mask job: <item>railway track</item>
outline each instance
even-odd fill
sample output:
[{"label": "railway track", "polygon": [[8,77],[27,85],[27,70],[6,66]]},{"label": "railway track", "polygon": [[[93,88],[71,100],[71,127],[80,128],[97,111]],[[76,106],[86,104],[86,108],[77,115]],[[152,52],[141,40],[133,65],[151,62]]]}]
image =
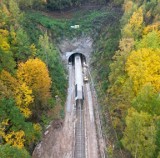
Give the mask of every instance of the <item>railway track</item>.
[{"label": "railway track", "polygon": [[83,158],[87,157],[85,155],[85,137],[84,122],[84,114],[81,103],[79,100],[77,103],[76,115],[77,119],[75,127],[75,149],[74,158]]},{"label": "railway track", "polygon": [[76,118],[74,132],[74,158],[97,158],[99,157],[98,148],[98,144],[97,139],[95,122],[94,115],[94,102],[92,94],[90,87],[90,83],[86,82],[85,78],[87,75],[87,71],[86,66],[87,68],[85,61],[83,61],[83,59],[80,54],[75,54],[74,59],[74,73],[75,81],[74,79],[75,91],[75,98],[76,108],[75,114]]}]

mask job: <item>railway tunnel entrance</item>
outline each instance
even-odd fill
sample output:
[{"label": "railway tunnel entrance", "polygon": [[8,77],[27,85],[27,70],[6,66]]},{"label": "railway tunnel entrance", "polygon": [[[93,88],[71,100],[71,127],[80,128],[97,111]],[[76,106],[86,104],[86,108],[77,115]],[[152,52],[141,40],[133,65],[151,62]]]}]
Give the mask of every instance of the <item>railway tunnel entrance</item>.
[{"label": "railway tunnel entrance", "polygon": [[86,56],[84,54],[77,52],[75,52],[71,54],[70,55],[68,58],[68,64],[70,64],[74,65],[74,58],[76,54],[79,54],[81,58],[82,64],[83,67],[86,63],[87,65],[86,60]]}]

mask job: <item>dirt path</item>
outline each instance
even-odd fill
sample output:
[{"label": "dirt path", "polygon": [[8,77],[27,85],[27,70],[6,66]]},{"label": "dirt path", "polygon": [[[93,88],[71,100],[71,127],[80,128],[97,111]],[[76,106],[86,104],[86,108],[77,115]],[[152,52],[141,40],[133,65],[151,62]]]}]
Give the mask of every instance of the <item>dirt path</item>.
[{"label": "dirt path", "polygon": [[72,158],[73,153],[74,133],[75,116],[74,111],[74,89],[73,91],[74,81],[73,79],[74,73],[73,69],[70,65],[69,67],[69,80],[68,95],[66,105],[66,111],[65,120],[63,124],[63,126],[59,126],[58,129],[54,129],[54,128],[53,124],[51,124],[45,133],[41,143],[36,147],[34,152],[33,154],[33,158]]}]

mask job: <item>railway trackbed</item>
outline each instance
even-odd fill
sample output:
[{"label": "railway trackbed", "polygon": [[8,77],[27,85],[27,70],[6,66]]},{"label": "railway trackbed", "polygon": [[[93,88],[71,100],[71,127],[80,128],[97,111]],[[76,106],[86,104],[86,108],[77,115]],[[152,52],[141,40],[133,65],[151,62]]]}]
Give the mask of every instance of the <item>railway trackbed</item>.
[{"label": "railway trackbed", "polygon": [[84,119],[84,112],[82,108],[80,101],[77,106],[76,113],[77,121],[76,119],[75,132],[75,146],[74,157],[77,158],[86,158],[85,153],[85,134]]},{"label": "railway trackbed", "polygon": [[[62,126],[56,129],[54,127],[51,122],[46,130],[42,140],[36,147],[33,153],[32,158],[105,158],[104,154],[105,148],[101,140],[103,139],[101,133],[101,129],[99,121],[96,99],[91,78],[89,73],[87,82],[80,82],[83,87],[83,95],[76,95],[75,67],[75,63],[73,62],[75,55],[74,53],[80,50],[84,50],[78,54],[82,55],[83,54],[82,67],[78,70],[82,71],[82,75],[77,75],[84,77],[85,71],[88,71],[89,67],[85,66],[89,60],[86,53],[92,52],[91,46],[92,47],[90,39],[86,39],[82,44],[81,41],[77,43],[80,44],[80,49],[70,52],[64,52],[64,58],[68,62],[66,66],[68,69],[68,87],[66,104],[65,113],[65,119]],[[77,97],[81,97],[84,96],[83,104],[77,103]],[[77,86],[78,91],[80,87]],[[84,65],[84,60],[86,62]],[[81,47],[83,44],[83,48]],[[86,58],[86,60],[83,59]],[[73,56],[73,61],[72,59]]]},{"label": "railway trackbed", "polygon": [[73,58],[75,59],[73,64],[75,73],[75,95],[76,114],[75,133],[75,145],[74,150],[75,148],[74,154],[74,158],[97,158],[99,157],[98,148],[98,143],[97,139],[95,122],[94,115],[93,99],[91,90],[90,85],[89,83],[84,81],[82,77],[87,76],[87,73],[86,64],[82,56],[81,58],[80,54],[76,54]]}]

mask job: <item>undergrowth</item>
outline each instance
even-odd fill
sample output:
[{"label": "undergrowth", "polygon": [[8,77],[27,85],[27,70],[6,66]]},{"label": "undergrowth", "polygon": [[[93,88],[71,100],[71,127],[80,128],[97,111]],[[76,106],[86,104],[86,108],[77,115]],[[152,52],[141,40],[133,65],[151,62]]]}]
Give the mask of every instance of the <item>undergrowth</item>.
[{"label": "undergrowth", "polygon": [[[105,9],[99,10],[94,9],[96,10],[84,11],[78,11],[72,14],[74,14],[74,15],[72,19],[57,19],[50,16],[45,15],[41,12],[36,11],[38,12],[33,11],[27,12],[27,15],[32,22],[36,24],[39,24],[48,29],[51,31],[53,36],[55,40],[59,40],[65,38],[69,38],[71,39],[75,37],[85,36],[88,35],[88,36],[91,35],[91,36],[96,34],[98,33],[94,32],[100,30],[104,22],[109,15],[110,17],[110,12]],[[78,25],[81,26],[77,29],[74,29],[70,27],[74,25]]]}]

